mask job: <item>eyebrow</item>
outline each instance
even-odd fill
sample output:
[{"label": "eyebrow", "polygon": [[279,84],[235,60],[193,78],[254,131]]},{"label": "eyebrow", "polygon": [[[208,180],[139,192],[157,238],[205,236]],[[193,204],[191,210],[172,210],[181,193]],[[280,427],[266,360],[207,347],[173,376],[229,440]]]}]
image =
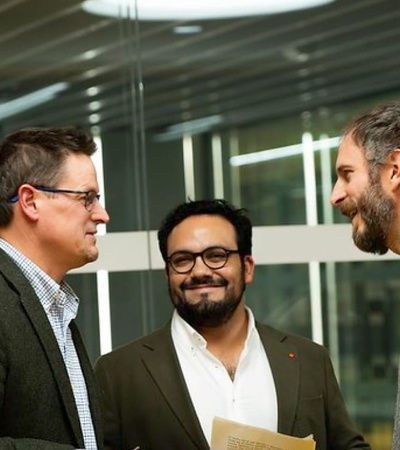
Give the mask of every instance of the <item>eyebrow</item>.
[{"label": "eyebrow", "polygon": [[340,165],[336,167],[336,173],[342,173],[346,170],[349,169],[354,170],[354,166],[353,166],[349,164],[340,164]]}]

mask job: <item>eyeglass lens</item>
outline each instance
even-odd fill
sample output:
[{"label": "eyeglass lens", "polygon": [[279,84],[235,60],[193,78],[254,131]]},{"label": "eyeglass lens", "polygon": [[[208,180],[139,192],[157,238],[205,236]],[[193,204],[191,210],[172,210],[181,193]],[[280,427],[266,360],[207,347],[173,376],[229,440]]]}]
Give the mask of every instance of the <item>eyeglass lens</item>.
[{"label": "eyeglass lens", "polygon": [[195,263],[197,257],[200,256],[205,264],[212,269],[218,269],[223,267],[226,263],[230,252],[223,248],[217,247],[206,248],[203,252],[194,253],[190,252],[177,252],[170,256],[169,262],[175,271],[183,273],[190,271],[194,267]]},{"label": "eyeglass lens", "polygon": [[96,201],[99,201],[100,195],[98,194],[94,191],[90,191],[86,193],[85,198],[85,208],[89,211],[92,209]]}]

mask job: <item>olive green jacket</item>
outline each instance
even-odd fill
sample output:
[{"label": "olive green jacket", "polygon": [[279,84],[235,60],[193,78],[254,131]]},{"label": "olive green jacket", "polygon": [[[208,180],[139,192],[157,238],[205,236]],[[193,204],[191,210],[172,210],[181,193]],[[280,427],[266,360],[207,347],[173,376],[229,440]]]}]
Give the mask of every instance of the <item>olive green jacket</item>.
[{"label": "olive green jacket", "polygon": [[[171,338],[170,323],[157,331],[101,357],[95,365],[95,373],[101,388],[102,402],[105,424],[105,443],[107,448],[114,450],[130,450],[138,446],[143,450],[205,450],[209,448],[190,398]],[[327,350],[307,339],[278,331],[268,326],[257,323],[257,328],[269,359],[274,379],[278,401],[278,432],[303,438],[312,433],[317,443],[317,450],[343,450],[358,449],[371,450],[347,414]]]}]

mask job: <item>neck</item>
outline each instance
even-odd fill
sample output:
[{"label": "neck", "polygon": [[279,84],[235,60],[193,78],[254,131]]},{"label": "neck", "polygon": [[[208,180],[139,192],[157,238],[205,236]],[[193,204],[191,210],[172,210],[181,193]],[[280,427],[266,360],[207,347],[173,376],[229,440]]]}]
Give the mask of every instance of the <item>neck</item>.
[{"label": "neck", "polygon": [[387,247],[393,252],[400,255],[400,233],[396,230],[398,230],[398,225],[396,222],[396,225],[392,231],[389,235],[387,241]]},{"label": "neck", "polygon": [[213,327],[201,328],[197,330],[204,338],[207,342],[209,346],[217,346],[232,345],[233,342],[244,342],[247,336],[248,318],[247,312],[245,308],[244,301],[242,301],[238,306],[229,321],[217,327]]},{"label": "neck", "polygon": [[60,271],[59,272],[57,265],[47,263],[49,250],[46,250],[35,238],[35,233],[26,233],[22,230],[18,230],[21,232],[17,237],[15,233],[9,232],[2,230],[0,237],[6,241],[18,251],[35,264],[56,282],[60,284],[66,274]]},{"label": "neck", "polygon": [[197,331],[204,337],[207,342],[207,350],[211,353],[224,365],[232,381],[235,375],[237,366],[246,340],[248,327],[248,315],[243,302],[241,302],[231,319],[227,323],[215,328],[208,328]]}]

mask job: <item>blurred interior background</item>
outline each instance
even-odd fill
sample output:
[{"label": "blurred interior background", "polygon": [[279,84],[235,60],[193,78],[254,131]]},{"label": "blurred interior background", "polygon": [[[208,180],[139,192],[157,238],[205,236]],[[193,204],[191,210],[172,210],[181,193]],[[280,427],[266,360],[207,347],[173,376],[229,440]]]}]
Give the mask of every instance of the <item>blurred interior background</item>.
[{"label": "blurred interior background", "polygon": [[[189,198],[221,197],[248,209],[255,228],[256,279],[245,295],[258,320],[313,338],[329,347],[350,413],[376,450],[386,450],[390,447],[396,388],[396,372],[400,341],[399,261],[392,255],[374,258],[353,249],[351,241],[337,241],[346,220],[330,207],[329,194],[335,177],[334,166],[341,129],[350,118],[372,106],[400,98],[400,7],[392,0],[341,0],[316,2],[292,11],[289,2],[281,1],[274,7],[289,10],[268,12],[263,1],[256,12],[237,11],[239,1],[218,2],[217,17],[208,18],[215,5],[204,0],[200,3],[207,8],[196,17],[182,6],[175,11],[161,11],[160,4],[149,10],[153,0],[129,1],[115,0],[102,15],[93,11],[106,0],[3,0],[0,5],[0,136],[26,126],[78,125],[94,133],[99,146],[98,168],[111,221],[101,240],[101,262],[67,277],[82,299],[79,320],[93,361],[101,354],[162,325],[172,313],[162,266],[157,254],[154,232],[167,211]],[[317,229],[325,230],[321,241],[313,237]],[[350,239],[351,228],[346,227],[344,234]],[[302,242],[301,255],[296,247],[295,242]],[[320,256],[314,260],[316,246]]]}]

